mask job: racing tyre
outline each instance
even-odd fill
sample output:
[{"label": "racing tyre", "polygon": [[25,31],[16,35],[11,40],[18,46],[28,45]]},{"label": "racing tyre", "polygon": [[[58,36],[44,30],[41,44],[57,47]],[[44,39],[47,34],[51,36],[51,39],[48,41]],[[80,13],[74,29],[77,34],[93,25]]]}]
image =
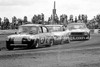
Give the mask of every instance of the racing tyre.
[{"label": "racing tyre", "polygon": [[68,38],[67,43],[70,43],[70,39],[69,40]]},{"label": "racing tyre", "polygon": [[54,45],[54,40],[50,40],[49,45],[46,46],[48,47],[52,47],[50,46]]},{"label": "racing tyre", "polygon": [[90,33],[88,36],[88,39],[85,40],[88,40],[90,39]]},{"label": "racing tyre", "polygon": [[39,47],[39,41],[37,41],[35,45],[32,47],[35,48],[35,49]]},{"label": "racing tyre", "polygon": [[50,46],[54,45],[54,40],[50,40]]},{"label": "racing tyre", "polygon": [[30,44],[31,43],[27,44],[27,47],[25,48],[30,49],[32,48]]},{"label": "racing tyre", "polygon": [[64,44],[64,40],[62,39],[60,44],[62,44],[60,45]]},{"label": "racing tyre", "polygon": [[27,49],[32,49],[33,42],[32,41],[27,44]]},{"label": "racing tyre", "polygon": [[15,48],[9,44],[11,43],[6,43],[6,48],[9,50],[13,50]]},{"label": "racing tyre", "polygon": [[90,36],[87,37],[89,38],[85,40],[88,40],[90,39]]}]

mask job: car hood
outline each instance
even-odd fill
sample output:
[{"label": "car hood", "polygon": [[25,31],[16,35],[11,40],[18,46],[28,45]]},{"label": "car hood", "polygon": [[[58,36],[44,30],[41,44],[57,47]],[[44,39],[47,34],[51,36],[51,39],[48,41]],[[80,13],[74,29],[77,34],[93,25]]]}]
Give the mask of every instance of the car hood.
[{"label": "car hood", "polygon": [[73,29],[75,30],[70,30],[70,32],[89,32],[89,29]]},{"label": "car hood", "polygon": [[27,38],[36,38],[36,35],[24,34],[16,34],[8,36],[8,38],[20,38],[18,39]]},{"label": "car hood", "polygon": [[62,36],[68,33],[68,31],[62,31],[60,32],[52,32],[52,34],[58,36]]}]

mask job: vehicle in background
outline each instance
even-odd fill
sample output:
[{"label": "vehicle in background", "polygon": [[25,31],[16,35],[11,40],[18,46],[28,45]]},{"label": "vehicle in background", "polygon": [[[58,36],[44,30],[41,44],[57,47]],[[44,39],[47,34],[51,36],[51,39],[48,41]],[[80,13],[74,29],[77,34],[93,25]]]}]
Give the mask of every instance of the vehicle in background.
[{"label": "vehicle in background", "polygon": [[33,48],[37,48],[41,46],[52,46],[54,42],[53,36],[52,36],[50,32],[49,34],[47,27],[44,26],[39,24],[25,24],[27,25],[23,25],[19,26],[19,28],[17,34],[11,35],[8,36],[6,42],[6,46],[8,50],[13,50],[15,48],[20,47]]},{"label": "vehicle in background", "polygon": [[71,40],[89,40],[90,38],[90,31],[87,27],[85,23],[70,23],[69,25],[68,23],[66,30],[69,30],[70,32],[70,36]]},{"label": "vehicle in background", "polygon": [[68,32],[67,34],[66,32],[63,25],[44,25],[48,28],[49,32],[51,32],[52,35],[53,33],[54,39],[54,44],[62,44],[66,42],[69,43],[70,41]]}]

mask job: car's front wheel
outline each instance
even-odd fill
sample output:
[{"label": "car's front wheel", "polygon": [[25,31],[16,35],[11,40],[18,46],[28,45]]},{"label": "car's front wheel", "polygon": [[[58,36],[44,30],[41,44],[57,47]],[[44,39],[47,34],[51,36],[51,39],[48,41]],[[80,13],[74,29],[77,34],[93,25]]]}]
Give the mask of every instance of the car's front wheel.
[{"label": "car's front wheel", "polygon": [[34,45],[33,48],[38,48],[39,46],[39,41],[37,40],[35,44],[32,45]]},{"label": "car's front wheel", "polygon": [[90,36],[88,36],[86,40],[89,40],[90,38]]},{"label": "car's front wheel", "polygon": [[90,32],[86,39],[87,40],[91,39],[90,38]]},{"label": "car's front wheel", "polygon": [[12,47],[10,43],[6,42],[6,48],[9,50],[13,50],[14,49],[13,45]]}]

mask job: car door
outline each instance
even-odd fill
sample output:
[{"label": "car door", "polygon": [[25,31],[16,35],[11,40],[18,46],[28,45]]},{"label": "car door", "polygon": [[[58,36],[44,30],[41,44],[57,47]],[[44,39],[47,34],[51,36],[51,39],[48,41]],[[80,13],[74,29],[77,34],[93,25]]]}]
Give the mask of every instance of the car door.
[{"label": "car door", "polygon": [[48,44],[49,40],[49,35],[48,37],[49,33],[48,35],[48,29],[44,26],[42,26],[43,35],[44,39],[44,45]]},{"label": "car door", "polygon": [[42,28],[40,25],[39,30],[39,39],[40,45],[44,45],[45,41],[45,39]]}]

